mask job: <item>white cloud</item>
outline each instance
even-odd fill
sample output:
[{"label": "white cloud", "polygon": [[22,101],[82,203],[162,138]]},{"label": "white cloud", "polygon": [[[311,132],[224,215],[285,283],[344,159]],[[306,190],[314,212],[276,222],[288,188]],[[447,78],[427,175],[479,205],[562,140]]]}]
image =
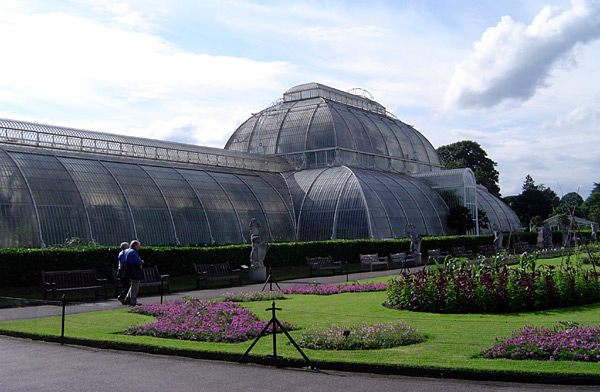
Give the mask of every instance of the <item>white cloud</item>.
[{"label": "white cloud", "polygon": [[[283,90],[277,79],[292,67],[286,62],[267,62],[238,57],[191,53],[151,33],[131,31],[132,23],[126,28],[84,17],[60,12],[30,13],[6,7],[0,14],[0,37],[11,37],[0,41],[0,52],[4,54],[0,66],[0,96],[0,111],[20,113],[30,111],[33,122],[40,118],[59,125],[88,124],[93,130],[122,132],[130,134],[141,129],[149,129],[152,135],[180,138],[176,133],[157,133],[153,131],[153,121],[176,124],[171,127],[174,131],[187,121],[193,125],[185,129],[196,134],[206,133],[206,137],[192,137],[192,140],[221,140],[235,128],[223,129],[231,123],[232,115],[223,113],[244,98],[256,96],[270,89]],[[113,14],[143,23],[126,5],[111,4]],[[91,120],[96,119],[96,124],[112,124],[117,130],[99,129]],[[264,98],[266,103],[273,98]]]},{"label": "white cloud", "polygon": [[495,132],[477,130],[465,128],[452,130],[449,139],[460,140],[470,139],[478,141],[491,158],[498,163],[502,192],[504,196],[521,193],[521,186],[527,174],[531,175],[538,184],[545,184],[559,194],[580,190],[581,194],[586,197],[594,182],[599,182],[597,167],[600,167],[600,156],[597,151],[600,141],[598,126],[600,122],[600,100],[594,103],[578,107],[566,114],[534,126],[521,126],[515,125],[502,128]]},{"label": "white cloud", "polygon": [[492,107],[502,103],[525,101],[534,96],[539,89],[547,85],[550,72],[555,65],[570,58],[575,47],[600,37],[600,2],[596,0],[572,0],[572,8],[561,13],[557,8],[547,6],[537,15],[529,26],[512,20],[509,16],[504,16],[497,26],[487,29],[479,42],[474,43],[474,52],[465,60],[457,66],[446,94],[446,107],[468,108],[477,107]]}]

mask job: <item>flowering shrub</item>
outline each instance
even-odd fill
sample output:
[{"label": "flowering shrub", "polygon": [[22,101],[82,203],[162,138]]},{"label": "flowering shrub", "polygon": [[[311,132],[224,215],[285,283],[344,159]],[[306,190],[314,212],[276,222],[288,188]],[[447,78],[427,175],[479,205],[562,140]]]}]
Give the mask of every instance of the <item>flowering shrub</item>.
[{"label": "flowering shrub", "polygon": [[500,358],[521,360],[525,359],[548,360],[566,360],[600,362],[600,328],[587,326],[586,327],[576,326],[550,329],[542,327],[526,326],[520,330],[513,332],[511,338],[503,341],[499,341],[489,349],[484,350],[483,357],[488,358]]},{"label": "flowering shrub", "polygon": [[560,269],[550,266],[543,268],[536,268],[534,263],[529,263],[526,268],[508,269],[505,265],[500,268],[472,269],[463,268],[451,269],[435,269],[421,270],[414,274],[404,273],[388,282],[386,305],[391,308],[417,311],[451,313],[497,313],[527,311],[578,305],[600,301],[600,274],[594,271],[571,267],[567,267]]},{"label": "flowering shrub", "polygon": [[[142,326],[132,326],[124,333],[130,335],[146,335],[156,337],[213,342],[222,342],[235,343],[244,341],[258,336],[267,323],[258,319],[253,313],[229,301],[217,302],[191,299],[180,301],[175,301],[164,304],[156,304],[139,306],[131,308],[129,312],[153,316],[159,320]],[[286,329],[292,329],[290,324],[283,323]]]},{"label": "flowering shrub", "polygon": [[[299,346],[312,349],[323,350],[363,350],[388,348],[419,343],[424,341],[426,338],[412,327],[400,321],[390,323],[367,325],[363,323],[347,327],[342,325],[333,325],[326,329],[309,329],[303,332],[298,342]],[[344,330],[349,332],[348,337],[344,336]]]}]

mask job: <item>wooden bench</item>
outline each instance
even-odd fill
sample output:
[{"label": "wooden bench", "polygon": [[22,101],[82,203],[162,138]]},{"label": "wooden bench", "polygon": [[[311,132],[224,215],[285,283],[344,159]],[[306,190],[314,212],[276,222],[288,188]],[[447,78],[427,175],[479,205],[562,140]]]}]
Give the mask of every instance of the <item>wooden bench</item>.
[{"label": "wooden bench", "polygon": [[230,284],[233,285],[235,279],[242,286],[241,272],[240,269],[232,269],[227,261],[223,263],[209,264],[193,264],[196,277],[196,283],[198,290],[200,287],[200,281],[204,281],[205,285],[205,288],[208,288],[208,281],[230,280]]},{"label": "wooden bench", "polygon": [[514,248],[513,250],[514,254],[521,254],[530,250],[530,244],[527,242],[519,242],[514,244]]},{"label": "wooden bench", "polygon": [[337,271],[342,274],[342,268],[343,266],[341,261],[333,261],[330,255],[325,257],[306,257],[307,265],[309,269],[309,274],[312,278],[314,271],[331,270],[333,275]]},{"label": "wooden bench", "polygon": [[107,279],[98,279],[95,269],[63,271],[41,271],[43,287],[43,299],[46,300],[48,293],[52,293],[52,299],[56,301],[56,293],[65,292],[90,291],[94,291],[96,299],[103,290],[104,298],[108,299],[107,290]]},{"label": "wooden bench", "polygon": [[[167,290],[166,292],[170,294],[170,286],[169,275],[163,275],[159,273],[158,266],[154,266],[150,267],[142,268],[143,278],[140,282],[140,287],[149,287],[156,286],[159,293],[164,293],[165,285]],[[113,268],[112,270],[112,274],[115,291],[115,296],[117,296],[123,288],[122,283],[117,277],[117,270]]]},{"label": "wooden bench", "polygon": [[454,257],[461,258],[467,257],[467,258],[472,256],[472,251],[470,250],[466,250],[464,246],[460,246],[458,247],[453,247],[452,250],[452,254]]},{"label": "wooden bench", "polygon": [[437,249],[428,249],[427,251],[428,259],[432,259],[437,261],[439,263],[443,263],[446,257],[447,255],[448,257],[448,252],[442,252],[439,248]]},{"label": "wooden bench", "polygon": [[396,267],[400,269],[406,269],[416,266],[416,262],[415,258],[411,255],[406,255],[405,251],[400,253],[389,254],[389,263],[391,264],[392,268]]},{"label": "wooden bench", "polygon": [[389,268],[388,257],[379,257],[378,254],[366,254],[368,255],[359,254],[360,259],[361,263],[361,269],[364,270],[368,267],[370,271],[373,271],[373,266],[385,266],[387,270],[388,266]]}]

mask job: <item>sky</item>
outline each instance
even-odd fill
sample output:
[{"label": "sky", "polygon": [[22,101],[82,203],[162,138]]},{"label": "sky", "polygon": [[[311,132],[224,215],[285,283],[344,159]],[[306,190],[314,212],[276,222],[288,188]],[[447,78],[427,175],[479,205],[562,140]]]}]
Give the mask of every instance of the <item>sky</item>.
[{"label": "sky", "polygon": [[401,120],[414,126],[436,147],[467,139],[477,141],[497,164],[502,196],[518,195],[527,175],[561,195],[578,191],[585,200],[600,175],[600,0],[460,1],[456,0],[350,1],[135,0],[127,1],[97,0],[0,0],[0,117],[83,129],[220,147],[243,121],[281,97],[286,90],[301,83],[317,82],[346,91],[360,86]]}]

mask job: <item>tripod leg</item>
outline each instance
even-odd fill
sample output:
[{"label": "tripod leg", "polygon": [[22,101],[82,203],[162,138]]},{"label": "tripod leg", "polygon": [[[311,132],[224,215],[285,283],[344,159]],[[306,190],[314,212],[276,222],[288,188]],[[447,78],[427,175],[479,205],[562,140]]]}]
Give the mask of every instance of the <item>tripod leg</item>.
[{"label": "tripod leg", "polygon": [[279,321],[279,320],[275,318],[275,319],[271,320],[276,323],[296,349],[301,355],[305,360],[312,369],[312,365],[309,359],[304,353],[301,349],[296,343],[291,336]]},{"label": "tripod leg", "polygon": [[239,361],[241,364],[245,358],[258,341],[265,333],[268,329],[271,324],[273,323],[273,319],[272,318],[262,330],[258,336],[255,339],[251,345],[242,356]]}]

